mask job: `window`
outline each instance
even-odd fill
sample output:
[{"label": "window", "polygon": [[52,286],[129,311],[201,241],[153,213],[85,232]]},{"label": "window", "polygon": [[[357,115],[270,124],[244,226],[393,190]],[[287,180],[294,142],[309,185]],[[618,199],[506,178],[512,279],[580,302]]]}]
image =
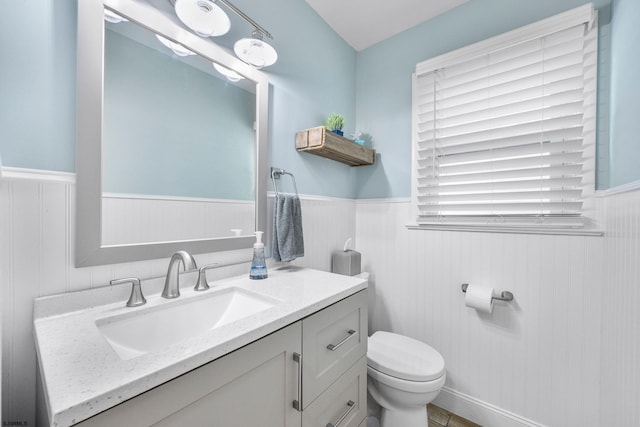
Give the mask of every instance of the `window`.
[{"label": "window", "polygon": [[418,64],[413,78],[413,130],[412,210],[417,226],[430,227],[487,227],[525,229],[583,228],[588,223],[595,183],[595,149],[597,50],[597,13],[588,5]]}]

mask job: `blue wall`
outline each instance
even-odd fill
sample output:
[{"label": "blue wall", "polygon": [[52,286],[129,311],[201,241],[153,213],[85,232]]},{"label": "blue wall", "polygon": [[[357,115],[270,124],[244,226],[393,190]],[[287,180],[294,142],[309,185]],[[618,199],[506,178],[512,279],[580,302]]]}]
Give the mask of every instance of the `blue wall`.
[{"label": "blue wall", "polygon": [[243,10],[274,35],[273,45],[277,49],[279,57],[277,64],[263,70],[268,74],[271,85],[269,164],[289,171],[295,174],[298,190],[304,194],[349,198],[355,197],[355,169],[340,163],[306,153],[298,153],[295,149],[295,133],[300,130],[325,124],[327,115],[334,111],[345,115],[345,134],[351,134],[355,128],[355,101],[356,52],[327,25],[304,0],[272,0],[268,1],[236,0],[234,4]]},{"label": "blue wall", "polygon": [[61,171],[75,171],[75,109],[76,1],[55,1],[21,0],[6,5],[0,18],[0,154],[4,166],[8,166]]},{"label": "blue wall", "polygon": [[[353,132],[355,120],[355,86],[356,52],[333,31],[303,0],[275,0],[267,2],[256,2],[252,0],[237,0],[233,2],[274,35],[273,44],[279,54],[279,62],[264,70],[269,76],[271,84],[271,104],[269,164],[287,169],[296,175],[300,193],[342,197],[355,197],[355,172],[346,165],[295,150],[295,131],[324,124],[327,115],[334,111],[345,115],[347,133]],[[4,166],[19,167],[71,172],[75,170],[75,84],[76,2],[72,0],[19,0],[3,11],[0,33],[0,152]],[[234,35],[249,36],[251,26],[232,17]],[[220,43],[227,47],[234,42],[227,40]]]},{"label": "blue wall", "polygon": [[[357,68],[357,128],[372,135],[375,147],[380,155],[376,165],[358,170],[357,183],[357,198],[410,197],[411,157],[411,76],[417,63],[439,55],[503,33],[584,4],[584,0],[472,0],[459,7],[367,49],[359,53]],[[608,10],[609,0],[595,0],[594,7],[607,9],[601,15],[600,26],[608,25]]]},{"label": "blue wall", "polygon": [[620,185],[640,179],[640,82],[639,78],[640,62],[640,0],[612,0],[611,51],[611,143],[610,148],[611,158],[610,181],[611,186]]},{"label": "blue wall", "polygon": [[[280,60],[266,71],[272,83],[269,163],[296,173],[300,193],[339,197],[408,197],[410,193],[411,103],[411,73],[418,62],[584,4],[584,0],[472,0],[462,6],[359,53],[350,48],[303,0],[275,0],[268,2],[236,0],[236,4],[273,33]],[[4,165],[9,166],[68,171],[74,171],[75,128],[75,1],[21,0],[4,11],[0,28],[0,151]],[[640,14],[640,3],[636,0],[614,0],[610,26],[609,0],[595,0],[594,5],[600,10],[601,56],[599,84],[600,114],[611,119],[598,122],[598,181],[601,188],[640,179],[640,168],[635,167],[640,151],[637,139],[640,123],[637,119],[639,87],[634,73],[638,68],[637,46],[640,41],[640,30],[635,21]],[[345,114],[347,135],[358,129],[371,135],[379,156],[376,166],[350,168],[337,162],[294,151],[294,134],[298,130],[323,124],[327,115],[333,111]],[[611,29],[611,41],[601,39]],[[609,44],[611,43],[611,71],[609,75]],[[234,23],[240,33],[245,23]]]},{"label": "blue wall", "polygon": [[355,101],[356,52],[343,40],[302,0],[275,0],[265,1],[243,0],[234,2],[251,14],[260,23],[275,34],[274,44],[279,54],[279,62],[268,70],[271,84],[271,124],[269,154],[270,164],[295,173],[298,189],[301,193],[336,197],[355,198],[355,169],[341,163],[306,153],[298,153],[295,149],[295,133],[300,130],[323,125],[331,111],[345,115],[345,136],[355,130]]}]

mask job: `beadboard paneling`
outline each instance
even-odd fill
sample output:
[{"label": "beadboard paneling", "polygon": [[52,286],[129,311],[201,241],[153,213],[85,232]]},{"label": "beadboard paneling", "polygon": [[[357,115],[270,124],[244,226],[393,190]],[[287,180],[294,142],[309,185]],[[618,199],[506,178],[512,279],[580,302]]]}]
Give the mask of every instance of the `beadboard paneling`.
[{"label": "beadboard paneling", "polygon": [[[32,332],[32,313],[33,299],[40,296],[80,290],[100,286],[106,286],[111,279],[128,276],[150,278],[164,276],[169,259],[155,260],[81,268],[74,268],[75,186],[72,175],[65,177],[50,176],[42,172],[38,174],[26,173],[14,173],[0,180],[0,285],[2,292],[1,310],[2,366],[2,421],[26,422],[30,426],[35,426],[36,373],[37,361]],[[352,200],[312,198],[302,196],[303,224],[305,239],[305,257],[292,263],[329,271],[331,251],[342,247],[346,238],[355,236],[355,205]],[[250,259],[251,249],[237,251],[195,255],[197,262],[202,265],[214,262],[224,263]]]},{"label": "beadboard paneling", "polygon": [[600,389],[601,409],[600,426],[640,426],[640,238],[640,189],[608,197],[606,205],[606,227],[607,233],[605,241],[606,265],[606,280],[603,287],[602,346],[601,376],[602,380]]},{"label": "beadboard paneling", "polygon": [[[294,260],[290,264],[327,271],[331,271],[331,251],[342,249],[346,240],[351,237],[355,245],[355,202],[350,199],[326,198],[301,195],[302,220],[305,248],[305,258]],[[273,197],[269,194],[268,201],[268,213],[267,224],[273,225]],[[267,230],[268,241],[271,243],[272,229]]]},{"label": "beadboard paneling", "polygon": [[[381,201],[358,201],[356,205],[356,233],[359,249],[363,254],[363,269],[370,271],[374,298],[370,311],[371,330],[390,330],[427,342],[441,352],[446,362],[448,399],[455,399],[455,394],[472,396],[476,400],[543,425],[554,426],[586,426],[598,419],[600,403],[599,378],[601,341],[600,330],[602,285],[604,281],[604,246],[602,237],[458,232],[452,231],[408,230],[403,226],[410,219],[410,204]],[[464,306],[464,296],[460,288],[462,283],[480,284],[514,292],[515,302],[497,304],[492,314],[481,314]],[[459,414],[484,425],[490,420],[477,418],[480,411],[474,411],[473,404],[459,407],[470,412]],[[504,425],[527,425],[503,417]]]},{"label": "beadboard paneling", "polygon": [[[605,237],[529,235],[410,230],[404,227],[409,211],[408,203],[390,200],[374,201],[302,197],[305,257],[292,263],[329,271],[331,250],[341,249],[347,237],[354,237],[356,249],[363,253],[363,270],[371,271],[371,330],[388,329],[429,342],[445,356],[449,380],[442,401],[461,415],[493,427],[535,424],[554,426],[640,425],[640,309],[640,266],[640,190],[606,196],[603,203]],[[73,267],[74,218],[75,212],[73,180],[41,178],[3,178],[0,182],[0,276],[2,296],[2,421],[23,421],[35,426],[35,384],[36,360],[32,334],[32,302],[34,297],[106,285],[110,279],[131,275],[147,278],[165,275],[167,259],[77,269]],[[460,285],[464,282],[486,284],[515,293],[513,304],[498,303],[492,315],[481,315],[465,307]],[[230,262],[247,256],[247,251],[197,255],[198,263]]]}]

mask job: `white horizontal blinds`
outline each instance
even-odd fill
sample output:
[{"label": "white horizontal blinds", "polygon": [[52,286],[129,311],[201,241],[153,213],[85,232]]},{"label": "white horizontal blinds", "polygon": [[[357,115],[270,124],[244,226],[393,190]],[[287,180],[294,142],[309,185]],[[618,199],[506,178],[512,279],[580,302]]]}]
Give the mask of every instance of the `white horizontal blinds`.
[{"label": "white horizontal blinds", "polygon": [[445,67],[416,75],[414,88],[415,162],[418,220],[424,222],[451,217],[508,217],[551,218],[580,216],[583,206],[583,159],[585,127],[585,98],[593,88],[586,84],[585,63],[595,50],[592,44],[586,43],[587,24],[581,24],[561,31],[477,56],[464,58]]}]

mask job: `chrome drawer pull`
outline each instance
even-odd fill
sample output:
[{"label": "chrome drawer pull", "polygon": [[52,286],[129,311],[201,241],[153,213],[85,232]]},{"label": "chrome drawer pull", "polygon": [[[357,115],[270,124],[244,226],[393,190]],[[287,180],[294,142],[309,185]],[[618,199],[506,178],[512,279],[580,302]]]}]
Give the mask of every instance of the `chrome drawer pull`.
[{"label": "chrome drawer pull", "polygon": [[293,400],[293,407],[300,412],[302,412],[301,398],[302,390],[302,355],[294,351],[293,356],[293,360],[298,363],[297,376],[297,400]]},{"label": "chrome drawer pull", "polygon": [[355,407],[355,402],[351,400],[349,400],[347,404],[348,408],[344,414],[337,420],[335,424],[333,423],[329,423],[325,426],[327,427],[338,427],[351,412]]},{"label": "chrome drawer pull", "polygon": [[338,343],[334,345],[335,344],[331,344],[327,345],[327,349],[334,351],[336,350],[346,342],[357,333],[357,331],[352,329],[348,331],[348,336],[346,337]]}]

